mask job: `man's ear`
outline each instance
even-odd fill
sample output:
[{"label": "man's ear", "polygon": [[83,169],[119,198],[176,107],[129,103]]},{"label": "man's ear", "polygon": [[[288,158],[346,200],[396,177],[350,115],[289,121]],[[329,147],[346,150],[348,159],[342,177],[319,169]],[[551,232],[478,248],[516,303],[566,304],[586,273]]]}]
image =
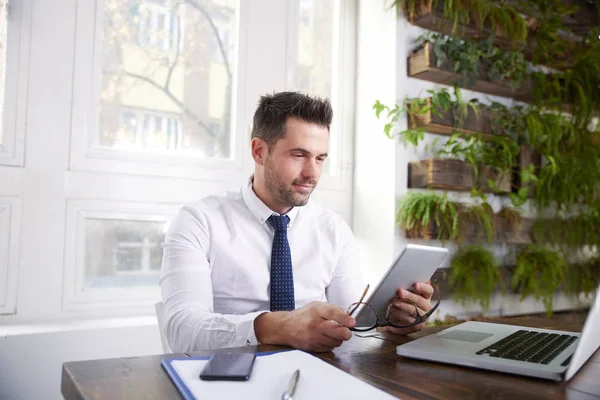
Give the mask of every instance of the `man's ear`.
[{"label": "man's ear", "polygon": [[268,145],[263,139],[255,137],[251,142],[251,153],[254,160],[257,164],[263,166],[268,152]]}]

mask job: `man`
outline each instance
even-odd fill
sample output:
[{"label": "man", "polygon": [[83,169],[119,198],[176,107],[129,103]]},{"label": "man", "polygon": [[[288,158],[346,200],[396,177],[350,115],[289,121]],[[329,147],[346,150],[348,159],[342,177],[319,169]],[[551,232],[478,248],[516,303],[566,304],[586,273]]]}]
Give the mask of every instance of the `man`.
[{"label": "man", "polygon": [[[339,216],[308,200],[320,177],[328,152],[329,130],[333,115],[330,102],[294,92],[283,92],[262,97],[254,116],[251,147],[252,156],[255,162],[255,172],[241,191],[223,197],[210,196],[191,206],[184,207],[171,224],[165,240],[160,283],[164,305],[165,333],[173,351],[179,352],[251,345],[259,343],[287,345],[303,350],[319,352],[329,351],[351,338],[355,320],[344,311],[350,304],[359,300],[364,288],[357,257],[357,247],[351,230]],[[424,311],[431,309],[430,299],[434,289],[428,284],[419,283],[414,286],[418,294],[399,289],[398,295],[413,302]],[[393,316],[399,320],[411,321],[414,308],[404,307]],[[382,328],[400,334],[405,334],[422,329],[423,323],[409,328]]]}]

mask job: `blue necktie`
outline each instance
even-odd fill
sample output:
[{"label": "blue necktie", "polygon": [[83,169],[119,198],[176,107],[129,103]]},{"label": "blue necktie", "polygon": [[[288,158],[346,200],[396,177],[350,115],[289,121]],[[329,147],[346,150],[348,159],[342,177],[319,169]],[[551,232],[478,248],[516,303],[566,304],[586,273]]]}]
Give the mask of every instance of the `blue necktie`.
[{"label": "blue necktie", "polygon": [[268,219],[269,224],[274,228],[275,232],[273,242],[271,260],[270,293],[270,311],[290,311],[295,309],[295,303],[293,273],[292,266],[291,253],[287,236],[287,229],[289,221],[289,216],[280,216],[273,214]]}]

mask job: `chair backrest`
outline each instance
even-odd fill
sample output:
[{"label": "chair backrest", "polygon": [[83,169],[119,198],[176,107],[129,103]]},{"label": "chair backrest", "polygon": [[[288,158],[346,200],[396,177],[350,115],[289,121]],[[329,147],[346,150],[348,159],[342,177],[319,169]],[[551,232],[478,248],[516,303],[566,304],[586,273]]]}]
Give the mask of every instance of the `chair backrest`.
[{"label": "chair backrest", "polygon": [[167,354],[172,353],[172,352],[167,341],[166,336],[164,331],[163,318],[163,303],[158,301],[155,305],[155,309],[158,322],[158,324],[161,340],[163,350],[165,354]]}]

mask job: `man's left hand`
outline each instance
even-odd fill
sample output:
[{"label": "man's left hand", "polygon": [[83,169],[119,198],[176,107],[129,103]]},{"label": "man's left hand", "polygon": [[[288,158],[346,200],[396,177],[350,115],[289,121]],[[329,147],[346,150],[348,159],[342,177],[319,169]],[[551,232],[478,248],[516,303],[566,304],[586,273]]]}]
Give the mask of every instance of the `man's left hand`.
[{"label": "man's left hand", "polygon": [[[417,282],[413,286],[415,293],[405,289],[398,289],[396,295],[400,300],[397,299],[390,313],[390,322],[399,325],[407,325],[415,322],[416,312],[415,307],[407,302],[401,300],[407,300],[413,303],[419,310],[421,316],[431,310],[432,306],[430,301],[434,292],[433,286],[427,283]],[[403,335],[420,331],[425,325],[425,321],[416,325],[405,328],[397,328],[389,326],[377,328],[378,332],[390,332]]]}]

